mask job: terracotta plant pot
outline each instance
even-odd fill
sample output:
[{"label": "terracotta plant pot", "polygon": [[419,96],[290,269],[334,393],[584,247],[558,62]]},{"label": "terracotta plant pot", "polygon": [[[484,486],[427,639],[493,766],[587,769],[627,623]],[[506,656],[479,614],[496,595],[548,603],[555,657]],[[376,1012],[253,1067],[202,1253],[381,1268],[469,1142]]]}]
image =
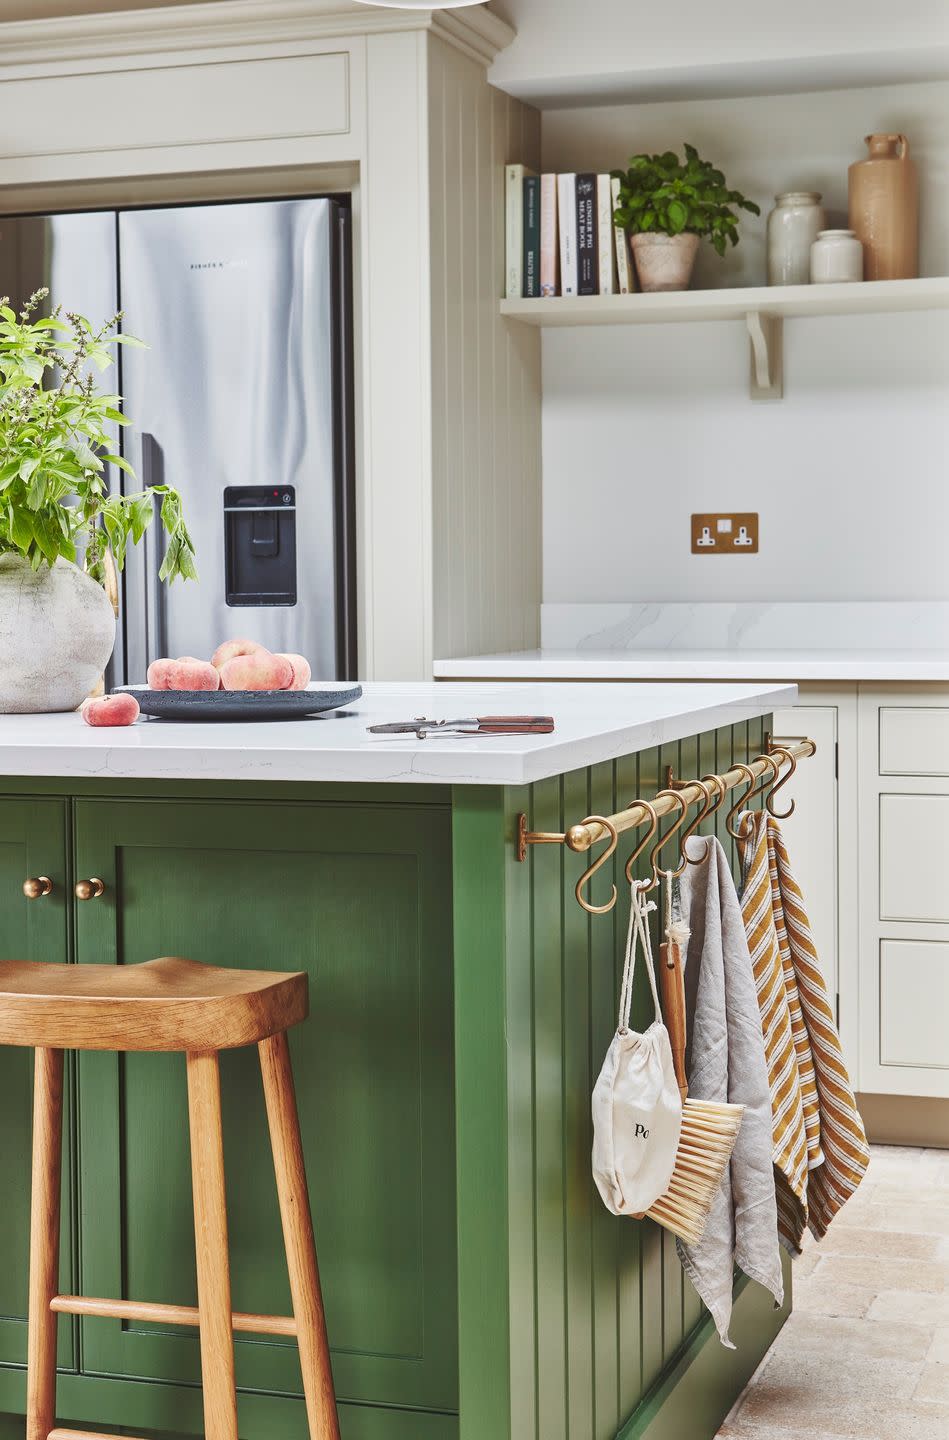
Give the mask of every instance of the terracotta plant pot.
[{"label": "terracotta plant pot", "polygon": [[43,713],[75,710],[89,693],[110,658],[114,644],[116,623],[113,608],[103,588],[67,561],[59,558],[51,568],[43,565],[36,573],[20,555],[4,554],[0,556],[0,713]]},{"label": "terracotta plant pot", "polygon": [[672,236],[661,233],[643,233],[631,236],[631,246],[640,287],[643,292],[682,291],[689,287],[699,244],[699,236],[689,233]]}]

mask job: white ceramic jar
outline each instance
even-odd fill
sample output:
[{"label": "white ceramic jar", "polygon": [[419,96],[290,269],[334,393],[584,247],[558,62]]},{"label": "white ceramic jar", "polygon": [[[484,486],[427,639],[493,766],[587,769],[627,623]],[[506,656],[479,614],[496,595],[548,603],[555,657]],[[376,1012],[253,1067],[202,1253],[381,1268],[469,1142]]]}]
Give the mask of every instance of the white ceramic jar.
[{"label": "white ceramic jar", "polygon": [[767,268],[769,285],[807,284],[810,279],[810,248],[826,223],[819,192],[786,192],[775,196],[776,203],[767,220]]},{"label": "white ceramic jar", "polygon": [[864,260],[863,245],[852,230],[847,229],[823,230],[811,248],[811,282],[815,284],[825,283],[858,282],[863,280],[864,270]]}]

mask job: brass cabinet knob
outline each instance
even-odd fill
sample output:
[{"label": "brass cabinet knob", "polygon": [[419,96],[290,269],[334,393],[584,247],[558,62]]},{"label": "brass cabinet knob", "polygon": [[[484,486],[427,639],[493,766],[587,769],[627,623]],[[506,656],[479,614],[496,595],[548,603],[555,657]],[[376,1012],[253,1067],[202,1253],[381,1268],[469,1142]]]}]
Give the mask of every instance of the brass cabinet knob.
[{"label": "brass cabinet knob", "polygon": [[43,875],[35,877],[30,877],[23,882],[23,893],[28,900],[33,900],[49,896],[53,889],[53,883],[49,877]]},{"label": "brass cabinet knob", "polygon": [[97,877],[92,877],[88,879],[81,880],[76,883],[74,892],[77,899],[81,901],[91,900],[101,897],[105,890],[105,883]]}]

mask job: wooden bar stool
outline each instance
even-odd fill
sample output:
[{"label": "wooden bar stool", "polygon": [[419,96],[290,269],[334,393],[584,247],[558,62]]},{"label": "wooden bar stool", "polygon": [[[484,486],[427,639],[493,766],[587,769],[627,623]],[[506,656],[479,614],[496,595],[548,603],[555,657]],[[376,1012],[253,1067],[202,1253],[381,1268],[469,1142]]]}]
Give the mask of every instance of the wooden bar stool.
[{"label": "wooden bar stool", "polygon": [[[339,1440],[338,1421],[286,1029],[307,1017],[307,976],[222,969],[172,957],[127,967],[0,961],[0,1044],[35,1048],[26,1440],[108,1440],[82,1431],[55,1427],[57,1315],[62,1313],[199,1326],[206,1440],[238,1440],[233,1331],[297,1336],[311,1440]],[[62,1146],[63,1053],[66,1049],[120,1051],[180,1051],[186,1054],[198,1290],[197,1308],[58,1294]],[[293,1318],[233,1313],[231,1303],[220,1092],[219,1051],[258,1044],[293,1305]]]}]

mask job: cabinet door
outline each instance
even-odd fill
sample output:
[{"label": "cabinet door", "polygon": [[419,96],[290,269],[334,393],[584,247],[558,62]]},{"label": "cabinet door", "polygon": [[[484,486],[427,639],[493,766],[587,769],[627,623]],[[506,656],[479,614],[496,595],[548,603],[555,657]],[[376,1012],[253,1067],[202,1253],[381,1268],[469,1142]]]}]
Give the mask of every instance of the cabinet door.
[{"label": "cabinet door", "polygon": [[949,999],[949,906],[945,879],[949,862],[949,685],[918,685],[909,690],[894,685],[861,689],[859,726],[861,833],[861,1088],[869,1094],[949,1099],[949,1044],[945,1012]]},{"label": "cabinet door", "polygon": [[[133,964],[168,953],[222,966],[306,971],[310,980],[310,1018],[290,1034],[339,1399],[450,1410],[457,1404],[457,1350],[453,1106],[450,827],[448,809],[418,806],[79,801],[76,806],[76,871],[105,880],[103,898],[76,907],[78,962]],[[86,1055],[80,1069],[81,1268],[84,1294],[195,1304],[196,1294],[184,1058],[176,1055]],[[234,1307],[238,1310],[290,1314],[290,1302],[256,1050],[221,1055]],[[100,1373],[190,1382],[200,1378],[196,1333],[91,1319],[83,1322],[83,1368]],[[301,1393],[296,1344],[240,1334],[236,1339],[238,1384],[247,1390]]]},{"label": "cabinet door", "polygon": [[[65,963],[67,956],[68,879],[66,857],[66,804],[65,800],[0,799],[0,958]],[[0,1213],[4,1217],[0,1245],[0,1363],[26,1363],[32,1112],[32,1050],[0,1048],[0,1153]],[[64,1161],[61,1284],[72,1289],[73,1261],[71,1243],[74,1190],[71,1145],[71,1087],[67,1084],[67,1103],[64,1130]],[[28,901],[22,891],[25,878],[42,875],[51,878],[54,887],[50,896]],[[64,1316],[60,1326],[60,1366],[67,1369],[73,1366],[73,1323]]]},{"label": "cabinet door", "polygon": [[832,997],[838,993],[838,805],[836,766],[837,707],[804,704],[774,712],[774,734],[781,735],[807,734],[817,742],[817,755],[800,762],[796,773],[775,801],[777,810],[786,810],[792,798],[795,802],[795,813],[782,823],[792,869],[801,888],[824,977]]}]

